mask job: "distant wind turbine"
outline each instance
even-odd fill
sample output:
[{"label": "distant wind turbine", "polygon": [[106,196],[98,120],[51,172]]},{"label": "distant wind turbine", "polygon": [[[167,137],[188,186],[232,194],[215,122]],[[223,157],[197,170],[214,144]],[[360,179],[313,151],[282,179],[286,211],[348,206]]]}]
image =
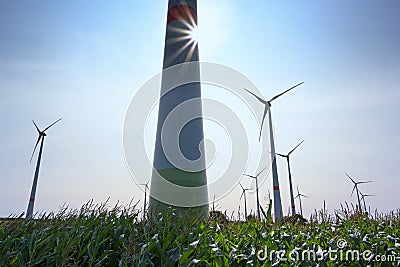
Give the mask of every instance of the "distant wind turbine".
[{"label": "distant wind turbine", "polygon": [[147,193],[148,185],[150,181],[150,180],[147,183],[139,184],[136,185],[140,185],[145,187],[145,189],[144,201],[143,208],[143,221],[145,220],[146,214],[147,197]]},{"label": "distant wind turbine", "polygon": [[356,190],[358,201],[359,208],[361,212],[362,207],[361,204],[360,195],[359,197],[360,190],[359,192],[358,186],[359,184],[363,184],[373,182],[371,181],[364,181],[356,182],[346,173],[345,173],[348,178],[353,182],[354,186],[352,190],[351,197],[353,194],[355,189]]},{"label": "distant wind turbine", "polygon": [[287,162],[288,171],[289,181],[290,194],[291,204],[291,209],[292,215],[295,215],[296,213],[295,207],[293,190],[291,172],[290,166],[290,162],[289,158],[292,153],[305,141],[303,140],[287,154],[286,155],[282,154],[276,153],[276,155],[286,158]]},{"label": "distant wind turbine", "polygon": [[258,177],[266,168],[262,169],[257,175],[253,176],[254,175],[242,174],[245,176],[255,179],[256,183],[256,191],[257,207],[257,214],[259,222],[261,219],[260,210],[259,193],[258,181]]},{"label": "distant wind turbine", "polygon": [[38,127],[34,121],[32,120],[33,123],[39,135],[37,141],[30,159],[30,163],[31,162],[36,149],[39,142],[41,142],[38,157],[37,163],[35,171],[33,183],[30,196],[26,215],[26,219],[29,219],[33,217],[33,211],[35,199],[37,185],[42,154],[44,142],[44,137],[45,139],[46,134],[45,132],[51,127],[62,119],[63,118],[61,118],[56,121],[47,127],[42,131],[40,131]]},{"label": "distant wind turbine", "polygon": [[297,185],[297,191],[298,193],[295,198],[299,198],[300,210],[300,214],[304,219],[303,214],[302,205],[301,201],[301,197],[304,197],[309,198],[305,195],[300,193]]},{"label": "distant wind turbine", "polygon": [[361,200],[363,200],[364,208],[365,212],[367,212],[365,200],[365,197],[369,197],[374,196],[376,195],[364,194],[360,191],[359,192],[361,195]]},{"label": "distant wind turbine", "polygon": [[242,193],[240,199],[243,197],[244,197],[244,202],[245,216],[245,220],[247,220],[247,215],[248,217],[247,210],[247,206],[246,195],[246,191],[250,190],[250,188],[244,188],[240,182],[239,184],[242,189]]},{"label": "distant wind turbine", "polygon": [[[269,127],[270,137],[271,149],[272,171],[273,180],[274,202],[274,209],[275,219],[280,220],[283,216],[282,205],[281,200],[279,184],[277,169],[275,151],[274,137],[273,133],[272,120],[271,110],[270,110],[271,106],[271,102],[275,100],[286,93],[300,85],[305,82],[302,82],[298,84],[275,96],[268,101],[265,100],[250,91],[246,89],[245,90],[251,94],[263,104],[264,104],[264,112],[261,125],[260,132],[259,140],[260,140],[264,122],[268,112],[269,115]],[[268,110],[270,111],[269,114]]]}]

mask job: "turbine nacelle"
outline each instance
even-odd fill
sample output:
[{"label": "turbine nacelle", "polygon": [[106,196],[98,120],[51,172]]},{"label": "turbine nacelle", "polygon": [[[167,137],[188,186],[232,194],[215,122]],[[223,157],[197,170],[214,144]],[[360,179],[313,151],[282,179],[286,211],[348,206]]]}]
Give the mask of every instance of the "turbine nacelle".
[{"label": "turbine nacelle", "polygon": [[287,154],[286,155],[278,153],[274,153],[277,155],[288,159],[291,154],[305,141],[303,140],[295,147]]},{"label": "turbine nacelle", "polygon": [[61,120],[63,119],[61,118],[59,119],[47,127],[42,131],[39,128],[36,123],[32,120],[33,123],[39,135],[36,143],[32,154],[30,159],[30,163],[31,162],[36,149],[38,145],[42,138],[44,139],[45,135],[46,137],[47,135],[45,132],[51,127]]},{"label": "turbine nacelle", "polygon": [[360,195],[361,193],[363,200],[364,198],[365,197],[369,197],[374,196],[376,195],[362,194],[360,191]]},{"label": "turbine nacelle", "polygon": [[263,168],[259,173],[258,173],[254,176],[255,175],[243,174],[243,175],[254,179],[258,178],[258,176],[268,167]]},{"label": "turbine nacelle", "polygon": [[300,194],[297,194],[295,198],[304,197],[308,198],[309,197],[303,194],[299,193]]},{"label": "turbine nacelle", "polygon": [[307,198],[309,197],[299,192],[299,189],[297,185],[297,191],[298,193],[295,198],[305,197]]},{"label": "turbine nacelle", "polygon": [[240,199],[242,199],[242,197],[247,193],[245,192],[251,190],[254,188],[244,188],[240,182],[239,184],[242,189],[242,193]]},{"label": "turbine nacelle", "polygon": [[360,184],[363,184],[373,182],[371,181],[361,181],[357,182],[350,177],[347,173],[344,174],[353,182],[354,186],[352,190],[351,196],[352,196],[355,190],[359,193],[361,193],[358,188],[359,183]]}]

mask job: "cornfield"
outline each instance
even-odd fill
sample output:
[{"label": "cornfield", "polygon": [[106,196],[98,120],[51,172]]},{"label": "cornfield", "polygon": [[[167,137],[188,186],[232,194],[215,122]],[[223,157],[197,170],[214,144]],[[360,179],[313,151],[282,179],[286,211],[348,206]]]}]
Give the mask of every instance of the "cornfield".
[{"label": "cornfield", "polygon": [[133,205],[109,207],[105,204],[95,205],[90,201],[80,209],[74,210],[64,207],[57,213],[43,214],[34,219],[11,218],[0,220],[0,266],[7,266],[400,266],[400,211],[384,215],[377,213],[373,216],[345,208],[330,214],[323,210],[315,212],[308,221],[298,220],[294,217],[275,223],[271,221],[270,209],[261,221],[251,219],[244,221],[233,220],[220,212],[212,211],[208,220],[182,218],[177,216],[172,209],[165,213],[143,220],[143,214]]}]

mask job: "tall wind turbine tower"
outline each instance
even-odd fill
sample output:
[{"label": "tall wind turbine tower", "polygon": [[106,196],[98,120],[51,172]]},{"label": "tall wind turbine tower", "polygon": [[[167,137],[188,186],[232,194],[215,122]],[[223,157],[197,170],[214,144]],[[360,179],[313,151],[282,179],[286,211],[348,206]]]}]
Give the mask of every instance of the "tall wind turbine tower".
[{"label": "tall wind turbine tower", "polygon": [[245,90],[251,94],[260,102],[264,105],[264,110],[260,132],[259,139],[260,141],[264,123],[267,113],[268,113],[270,141],[271,150],[272,170],[273,189],[274,201],[273,199],[274,207],[274,212],[275,220],[279,220],[283,218],[283,213],[281,201],[279,182],[277,168],[275,148],[275,144],[273,130],[271,110],[271,103],[278,98],[297,87],[303,84],[304,82],[298,84],[271,98],[269,101],[265,100],[252,92],[246,89]]},{"label": "tall wind turbine tower", "polygon": [[290,194],[291,206],[292,215],[293,217],[296,213],[295,205],[294,200],[294,195],[293,190],[291,173],[290,164],[290,155],[305,141],[303,140],[287,154],[286,155],[282,154],[276,153],[276,155],[286,158],[287,162],[288,169],[289,183]]},{"label": "tall wind turbine tower", "polygon": [[36,123],[32,121],[39,135],[32,154],[30,161],[31,162],[37,147],[40,141],[40,147],[36,166],[35,171],[34,178],[31,191],[26,215],[26,219],[31,219],[33,216],[33,212],[35,200],[37,186],[39,174],[41,160],[43,149],[44,142],[44,138],[47,136],[45,132],[55,124],[61,120],[61,118],[56,121],[41,131],[38,127]]},{"label": "tall wind turbine tower", "polygon": [[[152,214],[164,211],[167,207],[176,207],[181,215],[185,215],[189,208],[193,208],[196,214],[208,217],[208,198],[206,168],[203,138],[204,140],[203,127],[201,93],[200,82],[196,82],[184,84],[172,89],[168,87],[174,80],[181,79],[181,76],[190,75],[195,80],[200,81],[200,64],[196,63],[195,68],[180,68],[180,72],[171,75],[168,71],[163,72],[160,96],[155,149],[154,153],[153,170],[150,192],[149,206]],[[197,26],[197,0],[169,0],[168,8],[163,66],[163,70],[182,63],[199,62],[198,42],[193,38],[193,32]],[[168,148],[178,142],[179,153],[171,153]],[[180,121],[186,114],[191,114],[191,119],[185,121],[181,126]],[[175,163],[182,162],[180,157],[193,163],[188,165]],[[180,130],[178,135],[173,131],[167,131],[172,127]],[[165,187],[165,180],[177,186]],[[190,188],[201,188],[196,191],[186,190]],[[177,122],[177,125],[166,125],[172,122]],[[180,108],[179,112],[173,112],[175,108]],[[190,104],[184,106],[185,102]],[[202,203],[200,206],[195,203]]]}]

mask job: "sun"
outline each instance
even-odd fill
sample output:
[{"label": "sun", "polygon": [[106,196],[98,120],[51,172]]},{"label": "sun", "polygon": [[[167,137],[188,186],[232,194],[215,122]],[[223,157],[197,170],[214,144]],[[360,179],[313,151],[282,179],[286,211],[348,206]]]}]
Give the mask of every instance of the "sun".
[{"label": "sun", "polygon": [[196,26],[191,26],[189,35],[191,40],[195,42],[196,43],[198,43],[200,38],[200,33],[201,33],[199,29],[199,26],[195,25]]},{"label": "sun", "polygon": [[216,3],[211,1],[205,2],[198,6],[198,13],[199,21],[189,11],[185,11],[185,15],[179,14],[183,19],[180,20],[183,25],[178,26],[168,25],[168,31],[175,32],[175,37],[169,39],[167,44],[182,42],[182,46],[171,56],[169,60],[173,60],[185,51],[189,51],[186,57],[187,61],[191,60],[197,47],[202,55],[202,60],[210,60],[225,46],[228,39],[227,34],[231,20],[229,14],[231,13],[230,6],[221,2]]}]

